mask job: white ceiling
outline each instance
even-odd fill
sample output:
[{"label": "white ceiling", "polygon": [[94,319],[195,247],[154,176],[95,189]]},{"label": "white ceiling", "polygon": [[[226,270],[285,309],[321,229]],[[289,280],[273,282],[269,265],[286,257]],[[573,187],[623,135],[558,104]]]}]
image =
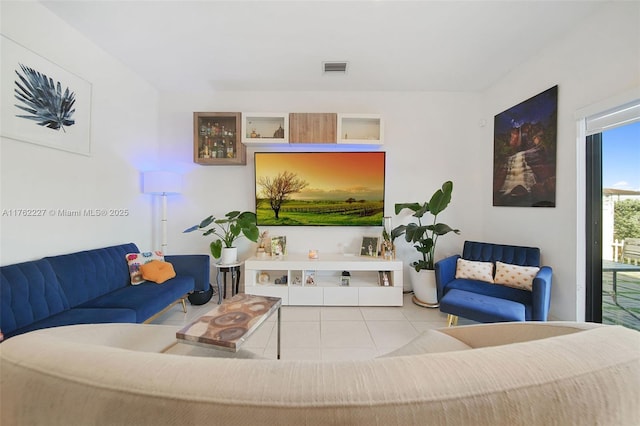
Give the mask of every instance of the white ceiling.
[{"label": "white ceiling", "polygon": [[[274,91],[290,90],[445,91],[481,91],[500,79],[513,68],[574,28],[589,14],[596,13],[604,1],[479,1],[237,1],[57,1],[41,0],[44,5],[91,40],[139,74],[161,91],[227,90]],[[322,75],[322,61],[349,61],[348,73],[342,76]]]}]

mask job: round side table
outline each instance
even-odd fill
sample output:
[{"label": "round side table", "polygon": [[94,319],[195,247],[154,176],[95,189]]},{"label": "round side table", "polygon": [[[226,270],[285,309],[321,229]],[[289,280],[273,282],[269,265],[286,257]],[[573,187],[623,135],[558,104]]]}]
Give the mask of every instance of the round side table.
[{"label": "round side table", "polygon": [[239,289],[240,276],[241,276],[240,268],[243,262],[238,262],[236,263],[227,264],[215,263],[214,265],[217,270],[217,280],[219,299],[219,305],[225,297],[226,299],[227,287],[227,273],[231,273],[231,297],[238,293]]}]

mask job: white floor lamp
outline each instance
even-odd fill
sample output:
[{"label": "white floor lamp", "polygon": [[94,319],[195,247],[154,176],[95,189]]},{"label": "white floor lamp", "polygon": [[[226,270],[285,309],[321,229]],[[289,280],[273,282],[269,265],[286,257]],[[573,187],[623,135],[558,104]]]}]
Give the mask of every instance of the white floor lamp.
[{"label": "white floor lamp", "polygon": [[162,252],[166,254],[167,250],[167,195],[180,193],[182,184],[180,175],[174,172],[158,171],[149,171],[143,173],[143,192],[149,194],[162,195],[162,216],[161,220],[162,238],[161,248]]}]

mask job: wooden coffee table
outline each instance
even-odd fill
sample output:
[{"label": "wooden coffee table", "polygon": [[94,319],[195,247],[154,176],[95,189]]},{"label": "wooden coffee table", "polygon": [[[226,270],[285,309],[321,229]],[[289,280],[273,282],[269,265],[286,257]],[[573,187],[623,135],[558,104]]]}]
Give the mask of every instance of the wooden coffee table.
[{"label": "wooden coffee table", "polygon": [[239,351],[240,346],[277,310],[277,359],[280,359],[280,348],[281,298],[243,294],[238,294],[226,300],[176,333],[176,338],[181,342],[204,346],[214,346],[220,349],[235,352]]}]

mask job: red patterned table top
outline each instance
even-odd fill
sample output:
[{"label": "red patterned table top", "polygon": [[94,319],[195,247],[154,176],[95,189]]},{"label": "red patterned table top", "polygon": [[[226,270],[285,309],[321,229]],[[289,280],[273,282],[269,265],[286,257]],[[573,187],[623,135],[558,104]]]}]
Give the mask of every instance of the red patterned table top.
[{"label": "red patterned table top", "polygon": [[237,352],[240,347],[255,330],[281,306],[281,299],[276,297],[259,296],[246,294],[237,294],[216,307],[176,333],[176,338],[181,342],[215,346],[221,349]]}]

